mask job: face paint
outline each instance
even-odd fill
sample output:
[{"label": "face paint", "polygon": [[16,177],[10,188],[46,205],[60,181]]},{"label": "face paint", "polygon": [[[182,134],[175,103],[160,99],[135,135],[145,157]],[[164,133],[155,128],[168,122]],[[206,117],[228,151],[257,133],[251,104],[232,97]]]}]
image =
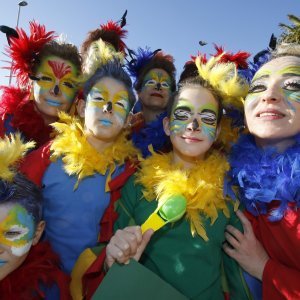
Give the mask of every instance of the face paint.
[{"label": "face paint", "polygon": [[265,64],[256,74],[250,86],[249,93],[245,100],[245,114],[248,128],[251,133],[262,141],[262,139],[280,139],[295,135],[300,131],[300,76],[300,58],[291,56],[277,58]]},{"label": "face paint", "polygon": [[162,88],[160,89],[170,90],[171,84],[171,80],[169,75],[165,72],[165,75],[162,71],[156,70],[150,70],[146,75],[142,84],[143,88],[148,87],[157,87],[158,89]]},{"label": "face paint", "polygon": [[[103,112],[108,112],[107,109],[108,105],[113,108],[109,111],[115,114],[118,123],[124,123],[127,116],[129,112],[129,107],[128,92],[124,90],[119,91],[115,94],[111,94],[108,88],[103,84],[96,84],[92,89],[88,95],[87,100],[87,109],[92,109],[99,110]],[[102,122],[104,126],[110,127],[113,123],[104,118]]]},{"label": "face paint", "polygon": [[213,141],[215,137],[217,121],[217,108],[213,103],[208,103],[198,108],[195,108],[192,103],[187,100],[183,99],[179,99],[177,104],[172,113],[171,117],[170,128],[171,134],[177,134],[178,132],[182,132],[186,130],[187,126],[192,122],[194,118],[200,119],[200,122],[198,121],[199,126],[203,132],[209,139],[209,140]]},{"label": "face paint", "polygon": [[9,211],[6,217],[1,221],[0,226],[0,244],[8,246],[11,250],[13,255],[17,256],[21,256],[28,252],[31,246],[34,235],[35,229],[33,217],[29,215],[25,208],[19,205],[15,205]]}]

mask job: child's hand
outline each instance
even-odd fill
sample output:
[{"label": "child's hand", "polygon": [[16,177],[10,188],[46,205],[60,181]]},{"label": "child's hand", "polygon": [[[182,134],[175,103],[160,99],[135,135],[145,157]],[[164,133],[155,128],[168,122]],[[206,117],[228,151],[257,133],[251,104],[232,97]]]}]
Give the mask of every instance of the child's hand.
[{"label": "child's hand", "polygon": [[233,226],[229,225],[226,228],[225,237],[227,241],[223,246],[224,251],[231,257],[236,260],[243,269],[253,276],[261,280],[262,280],[263,271],[266,263],[268,261],[269,257],[265,250],[261,244],[256,238],[253,231],[251,224],[242,212],[238,210],[236,214],[240,220],[243,226],[244,233],[241,232]]},{"label": "child's hand", "polygon": [[129,259],[133,258],[138,261],[147,245],[154,231],[152,230],[147,230],[142,236],[141,227],[139,226],[132,226],[124,228],[123,230],[117,230],[115,234],[111,239],[106,249],[106,259],[105,264],[109,269],[115,261],[122,263],[128,263]]}]

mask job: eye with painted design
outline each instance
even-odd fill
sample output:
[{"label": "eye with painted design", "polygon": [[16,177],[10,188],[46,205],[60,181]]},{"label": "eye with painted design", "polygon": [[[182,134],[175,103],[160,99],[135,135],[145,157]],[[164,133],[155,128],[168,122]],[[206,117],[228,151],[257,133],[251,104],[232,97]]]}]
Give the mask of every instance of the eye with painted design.
[{"label": "eye with painted design", "polygon": [[288,80],[284,83],[284,87],[283,88],[290,91],[300,91],[300,80],[290,79]]},{"label": "eye with painted design", "polygon": [[147,80],[144,84],[146,86],[155,86],[157,83],[157,81],[153,79],[149,79],[151,80]]},{"label": "eye with painted design", "polygon": [[217,117],[215,112],[208,109],[204,109],[200,114],[201,120],[203,123],[213,126],[216,126]]},{"label": "eye with painted design", "polygon": [[175,110],[173,114],[175,120],[184,121],[186,121],[192,117],[191,109],[188,107],[179,107],[176,109]]},{"label": "eye with painted design", "polygon": [[20,227],[22,226],[15,225],[7,231],[6,230],[3,234],[6,239],[10,241],[13,241],[18,240],[22,238],[29,232],[28,228]]},{"label": "eye with painted design", "polygon": [[168,82],[164,81],[162,82],[161,83],[161,87],[165,89],[170,89],[170,84]]},{"label": "eye with painted design", "polygon": [[65,86],[70,89],[76,89],[77,87],[75,83],[69,81],[65,81],[61,83],[63,84],[61,85]]},{"label": "eye with painted design", "polygon": [[262,82],[258,81],[257,82],[253,82],[250,86],[248,93],[248,94],[259,93],[265,91],[267,88],[266,84]]}]

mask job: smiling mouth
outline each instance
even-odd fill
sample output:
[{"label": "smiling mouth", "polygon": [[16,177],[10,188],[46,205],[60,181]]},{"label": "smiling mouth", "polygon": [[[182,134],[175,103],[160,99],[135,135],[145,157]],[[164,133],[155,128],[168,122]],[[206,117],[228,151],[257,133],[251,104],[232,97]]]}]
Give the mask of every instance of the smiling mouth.
[{"label": "smiling mouth", "polygon": [[100,124],[101,124],[106,127],[112,126],[113,122],[107,119],[101,119],[99,120]]},{"label": "smiling mouth", "polygon": [[61,106],[61,102],[57,101],[58,100],[46,99],[47,104],[51,106],[57,107]]},{"label": "smiling mouth", "polygon": [[163,98],[163,96],[159,93],[152,93],[151,96],[160,97],[158,98]]},{"label": "smiling mouth", "polygon": [[276,120],[281,119],[285,117],[285,114],[284,114],[279,111],[273,110],[269,110],[271,111],[266,111],[260,112],[255,116],[258,118],[264,120]]},{"label": "smiling mouth", "polygon": [[194,137],[184,136],[180,137],[183,139],[188,143],[194,143],[201,142],[202,140],[198,138]]}]

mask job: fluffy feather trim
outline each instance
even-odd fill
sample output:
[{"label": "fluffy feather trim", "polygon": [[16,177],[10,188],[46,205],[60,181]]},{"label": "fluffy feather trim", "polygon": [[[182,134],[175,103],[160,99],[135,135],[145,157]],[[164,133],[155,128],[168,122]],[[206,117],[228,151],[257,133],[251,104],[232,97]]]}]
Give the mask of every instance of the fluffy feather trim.
[{"label": "fluffy feather trim", "polygon": [[17,83],[22,86],[27,86],[29,83],[29,79],[28,74],[32,74],[32,69],[36,62],[39,54],[45,44],[54,39],[54,31],[49,31],[47,32],[44,25],[41,25],[34,21],[30,22],[30,35],[28,36],[23,29],[17,29],[18,34],[19,38],[10,37],[10,47],[6,48],[7,54],[11,57],[12,61],[11,66],[12,72],[16,75]]},{"label": "fluffy feather trim", "polygon": [[[229,173],[230,181],[228,185],[228,193],[232,196],[238,191],[237,196],[246,207],[253,215],[264,214],[269,214],[270,221],[279,221],[290,207],[289,202],[297,208],[300,207],[300,135],[295,136],[295,144],[283,153],[277,153],[275,148],[271,148],[263,149],[257,148],[253,137],[249,135],[242,135],[237,144],[232,147],[232,152],[230,156],[230,161],[231,169]],[[279,205],[275,208],[269,210],[269,204],[275,199]]]},{"label": "fluffy feather trim", "polygon": [[76,188],[81,180],[86,177],[98,173],[104,175],[108,170],[109,174],[107,180],[108,184],[110,177],[117,165],[122,165],[128,159],[134,159],[138,154],[138,152],[127,138],[125,131],[117,138],[113,145],[107,148],[101,153],[100,153],[88,143],[82,126],[79,120],[75,117],[71,117],[64,113],[60,113],[60,121],[52,124],[58,134],[55,138],[50,148],[52,152],[51,159],[54,160],[61,157],[64,164],[64,169],[67,174],[71,176],[73,175],[79,178],[74,188]]},{"label": "fluffy feather trim", "polygon": [[25,155],[27,151],[35,146],[34,142],[23,143],[22,139],[19,133],[15,135],[6,136],[2,139],[0,139],[0,179],[7,181],[12,181],[15,175],[17,166],[16,165]]},{"label": "fluffy feather trim", "polygon": [[158,202],[158,208],[162,206],[168,198],[178,194],[184,196],[187,200],[186,218],[190,221],[191,231],[192,235],[197,234],[205,240],[208,240],[201,216],[210,218],[212,225],[218,217],[218,210],[221,210],[229,218],[229,211],[225,200],[223,196],[223,186],[224,176],[229,167],[225,158],[218,151],[214,151],[203,161],[199,161],[193,169],[185,170],[179,165],[172,165],[172,153],[162,155],[154,153],[149,157],[141,162],[141,168],[138,172],[136,182],[142,184],[144,187],[143,195],[149,201],[156,199]]}]

